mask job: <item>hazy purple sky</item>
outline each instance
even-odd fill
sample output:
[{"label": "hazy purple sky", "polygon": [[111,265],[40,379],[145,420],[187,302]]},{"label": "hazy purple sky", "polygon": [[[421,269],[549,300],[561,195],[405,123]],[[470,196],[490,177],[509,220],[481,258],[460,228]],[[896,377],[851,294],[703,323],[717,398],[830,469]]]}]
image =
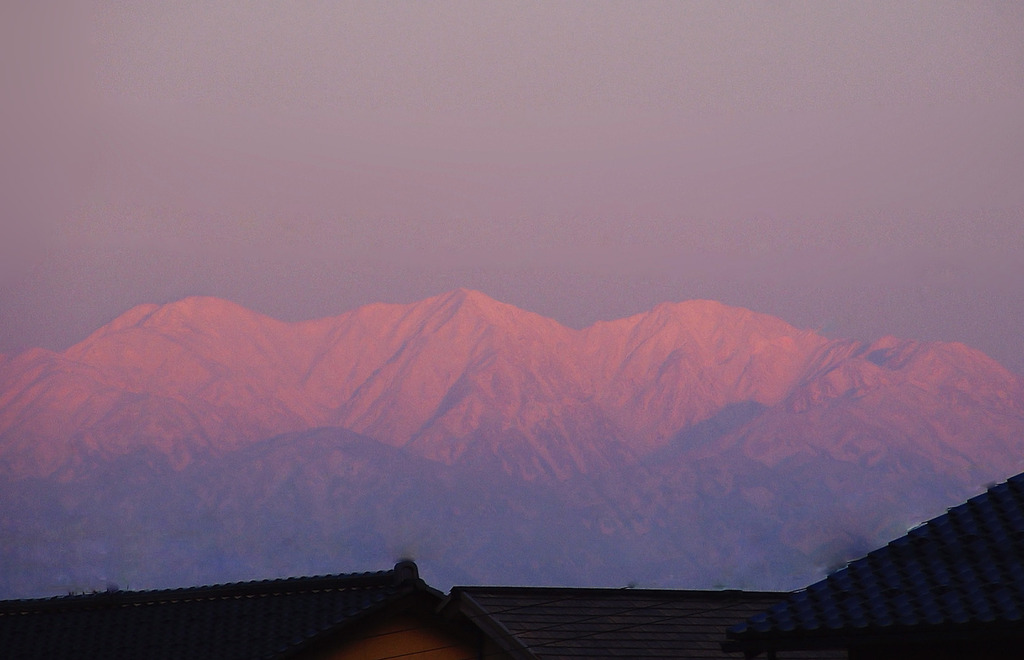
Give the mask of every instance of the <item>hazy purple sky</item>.
[{"label": "hazy purple sky", "polygon": [[4,2],[0,7],[0,351],[65,347],[134,304],[199,294],[221,296],[284,320],[328,316],[371,301],[411,301],[463,285],[576,326],[645,310],[660,301],[707,297],[765,312],[832,335],[871,338],[886,334],[967,342],[1024,374],[1024,2],[490,2],[83,2]]}]

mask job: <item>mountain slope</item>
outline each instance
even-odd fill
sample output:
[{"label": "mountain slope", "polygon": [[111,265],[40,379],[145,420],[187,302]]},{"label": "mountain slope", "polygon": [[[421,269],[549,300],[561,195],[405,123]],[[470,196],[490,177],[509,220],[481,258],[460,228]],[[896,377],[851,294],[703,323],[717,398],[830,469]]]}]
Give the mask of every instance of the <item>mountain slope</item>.
[{"label": "mountain slope", "polygon": [[[285,526],[296,571],[334,561],[369,561],[429,536],[430,551],[452,579],[497,582],[563,581],[617,583],[614,574],[665,586],[792,586],[867,543],[880,542],[990,482],[1024,469],[1024,388],[1018,379],[982,354],[963,345],[883,338],[871,344],[823,337],[771,317],[709,301],[666,303],[649,312],[576,330],[465,289],[410,304],[373,304],[332,318],[285,324],[222,300],[203,298],[136,307],[61,354],[36,349],[0,362],[0,560],[23,571],[6,589],[30,590],[38,577],[69,562],[133,574],[162,552],[209,566],[246,565],[254,572],[282,569],[274,526]],[[39,560],[53,529],[71,528],[68,555]],[[74,522],[92,517],[110,521],[91,531]],[[179,508],[191,522],[170,522]],[[494,556],[506,549],[524,561]],[[122,474],[133,487],[115,485]]]},{"label": "mountain slope", "polygon": [[[72,467],[84,451],[111,456],[146,445],[176,456],[179,467],[204,451],[223,452],[271,435],[319,427],[342,427],[450,464],[471,448],[506,456],[507,469],[528,474],[550,473],[563,478],[653,451],[726,407],[751,402],[773,409],[761,426],[780,430],[746,442],[754,452],[784,454],[787,442],[797,447],[826,443],[838,451],[843,444],[828,431],[829,421],[844,415],[841,426],[878,424],[914,436],[934,431],[935,441],[969,450],[986,437],[1011,443],[1023,408],[1020,382],[982,354],[961,346],[885,339],[868,346],[798,330],[777,319],[708,301],[665,304],[647,313],[577,331],[470,291],[460,290],[410,305],[373,305],[330,319],[287,325],[222,300],[194,298],[167,305],[136,307],[61,355],[37,350],[15,357],[0,371],[0,457],[16,473],[43,475]],[[790,431],[810,424],[799,438]],[[906,422],[927,419],[911,429]]]}]

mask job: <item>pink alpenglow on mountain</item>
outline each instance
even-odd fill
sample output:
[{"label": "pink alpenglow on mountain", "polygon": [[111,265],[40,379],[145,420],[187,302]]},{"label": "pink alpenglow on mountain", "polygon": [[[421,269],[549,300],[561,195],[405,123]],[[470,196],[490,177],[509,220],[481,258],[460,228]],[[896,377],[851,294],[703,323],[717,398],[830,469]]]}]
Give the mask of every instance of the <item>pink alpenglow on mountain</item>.
[{"label": "pink alpenglow on mountain", "polygon": [[[230,579],[264,571],[343,570],[346,562],[419,549],[442,581],[531,582],[787,587],[923,519],[991,481],[1019,472],[1024,464],[1024,385],[988,357],[963,345],[884,338],[872,343],[830,339],[767,316],[709,301],[666,303],[646,313],[577,330],[471,291],[459,290],[412,304],[373,304],[332,318],[296,323],[280,322],[219,299],[200,298],[134,308],[61,354],[35,349],[0,361],[0,473],[8,495],[0,521],[4,564],[20,569],[2,585],[10,595],[134,575],[133,587],[183,579]],[[56,533],[67,552],[46,554]],[[169,567],[187,557],[185,576]],[[156,519],[180,521],[156,528]]]}]

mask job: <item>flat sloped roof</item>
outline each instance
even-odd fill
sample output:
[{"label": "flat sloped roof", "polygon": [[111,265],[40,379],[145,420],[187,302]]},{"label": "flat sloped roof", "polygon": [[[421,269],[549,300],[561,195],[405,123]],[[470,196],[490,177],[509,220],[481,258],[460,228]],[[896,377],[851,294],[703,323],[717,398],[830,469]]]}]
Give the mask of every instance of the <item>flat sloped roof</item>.
[{"label": "flat sloped roof", "polygon": [[[788,594],[777,592],[660,590],[527,587],[454,587],[445,610],[457,609],[514,657],[547,659],[564,658],[633,658],[646,657],[719,659],[739,657],[722,651],[726,628],[783,599]],[[845,657],[844,654],[820,653],[805,657],[822,658]]]}]

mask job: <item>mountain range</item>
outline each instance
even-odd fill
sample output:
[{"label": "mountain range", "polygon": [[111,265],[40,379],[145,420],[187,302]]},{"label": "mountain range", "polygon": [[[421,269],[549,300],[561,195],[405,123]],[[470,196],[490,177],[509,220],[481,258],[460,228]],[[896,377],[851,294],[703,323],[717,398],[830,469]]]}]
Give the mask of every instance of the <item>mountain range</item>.
[{"label": "mountain range", "polygon": [[1024,470],[1024,382],[984,355],[961,344],[883,338],[873,342],[828,338],[762,314],[709,301],[665,303],[648,312],[578,330],[464,289],[411,304],[371,304],[332,318],[295,323],[277,321],[221,299],[199,298],[133,308],[64,352],[33,349],[0,362],[0,596],[46,595],[115,583],[140,588],[371,568],[413,555],[432,584],[473,583],[795,588],[980,490],[985,484]]}]

